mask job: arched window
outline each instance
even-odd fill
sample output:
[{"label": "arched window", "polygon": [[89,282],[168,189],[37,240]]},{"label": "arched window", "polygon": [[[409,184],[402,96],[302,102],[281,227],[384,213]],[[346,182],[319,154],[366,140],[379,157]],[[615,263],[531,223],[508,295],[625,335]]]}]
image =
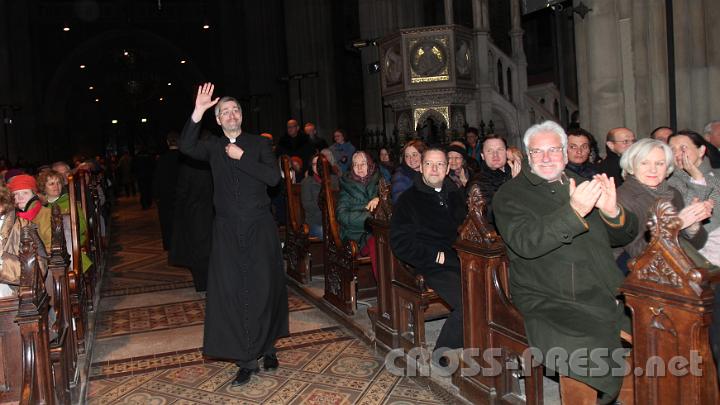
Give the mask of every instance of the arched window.
[{"label": "arched window", "polygon": [[500,59],[498,59],[497,64],[497,68],[498,86],[498,90],[502,96],[503,94],[504,96],[504,87],[503,72],[503,68],[502,63]]}]

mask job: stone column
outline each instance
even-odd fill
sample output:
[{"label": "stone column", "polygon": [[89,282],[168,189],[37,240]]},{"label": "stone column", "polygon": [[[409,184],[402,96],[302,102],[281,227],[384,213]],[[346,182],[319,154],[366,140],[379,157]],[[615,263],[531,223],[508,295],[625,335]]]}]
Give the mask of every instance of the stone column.
[{"label": "stone column", "polygon": [[331,0],[316,0],[301,2],[285,0],[285,13],[287,56],[287,71],[290,75],[317,71],[318,77],[301,80],[302,100],[300,100],[297,81],[289,81],[290,111],[294,118],[298,119],[301,105],[304,120],[316,123],[319,132],[325,136],[338,126],[337,117],[337,105],[335,59],[333,44],[331,13],[332,7]]},{"label": "stone column", "polygon": [[[706,28],[710,32],[706,35],[707,45],[706,51],[708,68],[708,112],[707,121],[714,119],[720,119],[720,35],[717,35],[717,29],[710,24],[706,24]],[[720,21],[720,2],[711,0],[704,1],[705,16],[705,20],[709,22],[715,22]]]},{"label": "stone column", "polygon": [[709,108],[708,97],[708,69],[706,57],[706,35],[713,36],[715,22],[710,22],[711,32],[706,32],[706,27],[703,4],[693,0],[674,1],[674,25],[675,47],[677,107],[678,129],[689,128],[699,131],[708,119]]},{"label": "stone column", "polygon": [[[383,113],[385,113],[385,119],[388,133],[392,133],[393,121],[391,110],[384,110],[380,90],[381,73],[370,74],[367,68],[369,64],[382,59],[377,46],[371,45],[360,49],[362,66],[365,116],[366,128],[372,130],[383,130]],[[397,19],[393,2],[388,0],[359,0],[359,8],[360,32],[362,39],[371,40],[376,40],[391,33],[397,29]]]},{"label": "stone column", "polygon": [[444,5],[445,23],[446,25],[450,25],[454,24],[453,2],[453,0],[444,0]]},{"label": "stone column", "polygon": [[518,125],[519,129],[518,138],[522,133],[530,124],[530,119],[526,101],[527,81],[527,61],[524,49],[523,38],[524,32],[521,25],[522,10],[520,0],[511,0],[511,30],[509,34],[511,38],[512,53],[512,57],[517,65],[517,71],[514,79],[513,92],[513,97],[514,103],[518,111]]},{"label": "stone column", "polygon": [[473,0],[472,4],[473,10],[473,19],[475,46],[474,50],[476,63],[477,96],[475,98],[474,103],[470,103],[467,107],[467,121],[470,126],[478,126],[481,120],[488,121],[492,115],[492,82],[490,76],[489,64],[487,57],[489,49],[490,33],[489,13],[488,0]]},{"label": "stone column", "polygon": [[287,72],[287,56],[284,31],[280,27],[284,22],[282,6],[282,0],[275,0],[260,2],[249,0],[245,0],[243,17],[244,41],[247,49],[246,60],[248,75],[244,78],[247,92],[241,96],[251,98],[248,102],[252,109],[244,112],[244,129],[258,133],[265,131],[272,133],[277,139],[286,132],[286,121],[290,115],[289,106],[289,96],[286,84],[277,78]]},{"label": "stone column", "polygon": [[622,92],[622,85],[619,79],[622,77],[621,64],[619,58],[619,44],[615,3],[603,0],[584,0],[585,4],[594,11],[587,14],[583,20],[576,17],[576,54],[578,70],[579,88],[579,104],[581,115],[581,124],[595,135],[600,145],[604,145],[606,132],[613,127],[624,125],[624,102]]}]

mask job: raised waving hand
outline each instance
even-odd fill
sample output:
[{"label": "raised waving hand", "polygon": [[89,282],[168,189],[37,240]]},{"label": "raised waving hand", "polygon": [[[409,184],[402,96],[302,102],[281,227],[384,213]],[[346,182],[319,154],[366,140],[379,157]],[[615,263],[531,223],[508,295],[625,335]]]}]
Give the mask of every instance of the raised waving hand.
[{"label": "raised waving hand", "polygon": [[192,114],[192,120],[195,122],[199,122],[206,110],[214,106],[219,100],[219,96],[214,99],[212,97],[214,90],[214,85],[209,82],[199,85],[195,103],[195,108]]}]

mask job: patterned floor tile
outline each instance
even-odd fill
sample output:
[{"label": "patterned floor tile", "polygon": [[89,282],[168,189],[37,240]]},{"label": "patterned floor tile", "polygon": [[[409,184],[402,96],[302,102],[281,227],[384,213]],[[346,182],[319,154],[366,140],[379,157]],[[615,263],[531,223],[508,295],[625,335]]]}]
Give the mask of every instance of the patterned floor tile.
[{"label": "patterned floor tile", "polygon": [[[235,364],[202,357],[201,337],[194,337],[180,350],[92,363],[87,394],[87,404],[150,404],[154,405],[225,404],[360,404],[367,405],[390,404],[427,404],[452,403],[447,397],[439,396],[410,379],[394,376],[383,368],[383,358],[371,347],[338,326],[321,327],[335,323],[300,295],[288,290],[291,330],[302,330],[279,340],[276,344],[280,366],[277,370],[255,374],[249,383],[240,387],[231,386],[237,370]],[[109,267],[105,274],[101,297],[117,296],[192,287],[192,279],[188,270],[167,265],[167,253],[162,250],[156,210],[141,211],[135,200],[122,199],[114,218]],[[106,352],[114,350],[119,343],[130,353],[148,353],[139,349],[132,349],[132,342],[154,337],[153,332],[172,330],[158,333],[165,339],[188,339],[188,326],[203,325],[206,301],[185,295],[183,299],[145,302],[141,295],[133,299],[132,306],[103,311],[96,316],[95,344]]]}]

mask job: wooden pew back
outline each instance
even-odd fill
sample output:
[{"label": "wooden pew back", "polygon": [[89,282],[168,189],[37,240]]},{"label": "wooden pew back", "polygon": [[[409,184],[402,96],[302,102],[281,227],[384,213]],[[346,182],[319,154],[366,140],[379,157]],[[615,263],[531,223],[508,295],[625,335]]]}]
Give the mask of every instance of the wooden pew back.
[{"label": "wooden pew back", "polygon": [[[509,264],[505,246],[501,238],[486,219],[487,206],[478,186],[474,185],[470,190],[468,196],[468,215],[461,228],[460,235],[455,247],[460,257],[462,276],[462,288],[464,333],[464,348],[480,348],[480,358],[473,359],[488,369],[491,365],[481,356],[485,349],[500,349],[502,355],[500,359],[502,370],[496,376],[484,376],[482,372],[477,375],[464,376],[458,373],[453,378],[464,396],[474,402],[485,402],[494,391],[498,398],[508,401],[519,401],[520,397],[514,388],[515,373],[505,367],[508,362],[521,362],[523,352],[528,348],[523,317],[512,303],[508,290]],[[528,403],[541,404],[543,400],[542,368],[538,366],[531,370],[531,376],[525,380],[525,395]],[[473,364],[467,359],[463,359],[463,364]]]},{"label": "wooden pew back", "polygon": [[[652,238],[644,252],[629,262],[630,272],[621,289],[633,315],[633,371],[637,366],[646,371],[640,375],[634,375],[635,404],[720,404],[716,367],[710,349],[708,333],[712,318],[714,294],[712,286],[720,281],[720,269],[707,263],[696,264],[679,244],[678,236],[682,223],[670,201],[659,200],[653,207],[648,222]],[[698,366],[700,376],[690,370],[685,375],[674,375],[666,370],[664,376],[652,376],[647,367],[653,358],[661,358],[664,364],[676,356],[691,361],[694,351],[702,361]]]},{"label": "wooden pew back", "polygon": [[72,175],[68,176],[69,208],[71,237],[72,259],[71,271],[68,275],[68,283],[70,291],[70,300],[72,312],[72,319],[78,353],[85,353],[86,344],[85,340],[86,330],[86,313],[87,303],[86,288],[87,281],[82,270],[81,251],[79,224],[79,218],[78,206],[76,198],[76,189],[77,179]]},{"label": "wooden pew back", "polygon": [[449,312],[447,306],[439,296],[425,285],[424,278],[407,265],[401,262],[393,255],[390,244],[390,223],[392,215],[391,184],[380,178],[378,189],[379,203],[370,221],[375,239],[377,256],[378,292],[378,305],[374,310],[373,323],[376,339],[390,349],[401,348],[408,352],[413,348],[426,348],[424,322],[428,320],[446,316]]},{"label": "wooden pew back", "polygon": [[21,265],[21,276],[17,296],[0,299],[0,345],[1,349],[0,402],[17,401],[21,404],[56,404],[50,361],[48,315],[49,298],[37,258],[38,240],[36,225],[29,225],[22,229],[21,247],[19,257]]},{"label": "wooden pew back", "polygon": [[286,204],[287,218],[285,234],[285,242],[283,248],[283,254],[287,264],[287,273],[291,278],[303,284],[308,283],[311,278],[311,266],[310,249],[309,226],[304,223],[304,213],[301,202],[301,185],[292,183],[290,159],[287,155],[283,155],[280,159],[282,169],[284,176],[284,181],[286,197]]},{"label": "wooden pew back", "polygon": [[319,201],[323,219],[324,242],[325,286],[324,299],[337,309],[349,315],[355,314],[357,307],[357,300],[376,296],[376,284],[370,268],[370,258],[358,258],[359,249],[356,242],[351,240],[344,243],[340,237],[339,223],[336,217],[336,191],[332,189],[331,176],[332,172],[329,163],[325,157],[321,154],[318,159],[318,163],[322,184]]}]

